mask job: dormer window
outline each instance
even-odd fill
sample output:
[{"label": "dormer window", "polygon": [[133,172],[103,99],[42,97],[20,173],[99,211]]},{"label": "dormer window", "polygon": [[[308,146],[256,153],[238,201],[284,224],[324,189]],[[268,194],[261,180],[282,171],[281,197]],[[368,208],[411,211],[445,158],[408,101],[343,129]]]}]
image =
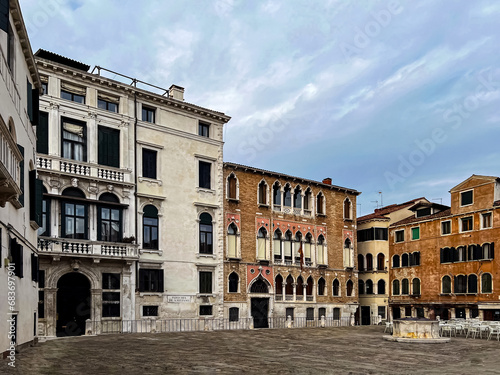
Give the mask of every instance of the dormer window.
[{"label": "dormer window", "polygon": [[460,196],[461,196],[461,206],[465,206],[470,205],[473,203],[473,190],[469,190],[469,191],[462,192]]},{"label": "dormer window", "polygon": [[416,212],[416,217],[418,218],[427,216],[431,215],[431,207],[425,207],[427,208],[418,209]]}]

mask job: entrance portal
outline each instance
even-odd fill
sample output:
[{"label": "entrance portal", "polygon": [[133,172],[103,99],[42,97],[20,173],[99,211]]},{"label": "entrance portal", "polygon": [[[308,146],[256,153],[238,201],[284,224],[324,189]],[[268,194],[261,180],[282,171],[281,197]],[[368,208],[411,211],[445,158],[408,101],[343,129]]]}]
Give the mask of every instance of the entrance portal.
[{"label": "entrance portal", "polygon": [[361,306],[361,324],[364,325],[370,325],[371,321],[370,314],[370,306]]},{"label": "entrance portal", "polygon": [[268,328],[268,314],[269,298],[251,298],[251,314],[253,318],[254,322],[254,328]]},{"label": "entrance portal", "polygon": [[57,294],[57,315],[56,332],[57,336],[76,336],[85,334],[85,321],[90,318],[90,282],[86,276],[76,272],[72,272],[62,276],[59,280],[57,284],[58,289]]}]

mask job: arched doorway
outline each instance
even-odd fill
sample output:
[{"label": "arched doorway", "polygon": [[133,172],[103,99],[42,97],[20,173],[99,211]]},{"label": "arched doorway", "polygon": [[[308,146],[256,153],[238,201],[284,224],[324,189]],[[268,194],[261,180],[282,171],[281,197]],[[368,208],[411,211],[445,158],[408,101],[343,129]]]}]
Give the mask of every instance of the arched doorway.
[{"label": "arched doorway", "polygon": [[56,332],[57,336],[76,336],[85,334],[85,321],[90,318],[90,282],[88,278],[80,273],[72,272],[64,275],[58,280],[57,287],[57,313]]},{"label": "arched doorway", "polygon": [[[269,298],[257,298],[251,297],[251,314],[254,320],[254,328],[269,328],[268,321]],[[269,287],[267,282],[261,277],[260,277],[255,280],[250,289],[250,293],[267,294],[269,293]]]}]

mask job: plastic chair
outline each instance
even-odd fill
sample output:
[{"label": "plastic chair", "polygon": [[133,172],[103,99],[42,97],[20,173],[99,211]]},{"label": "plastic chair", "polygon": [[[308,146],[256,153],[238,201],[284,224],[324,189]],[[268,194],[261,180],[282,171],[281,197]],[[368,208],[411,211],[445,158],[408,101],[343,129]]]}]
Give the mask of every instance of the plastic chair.
[{"label": "plastic chair", "polygon": [[495,325],[497,324],[490,326],[490,328],[488,336],[488,340],[490,340],[492,335],[497,335],[497,341],[500,341],[500,325]]}]

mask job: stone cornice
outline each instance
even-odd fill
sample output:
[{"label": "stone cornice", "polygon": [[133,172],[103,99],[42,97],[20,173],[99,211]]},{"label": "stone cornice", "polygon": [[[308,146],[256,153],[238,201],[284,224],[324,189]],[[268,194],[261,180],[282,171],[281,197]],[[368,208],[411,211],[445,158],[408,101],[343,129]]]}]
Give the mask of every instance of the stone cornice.
[{"label": "stone cornice", "polygon": [[212,110],[164,96],[117,81],[101,76],[87,72],[77,70],[48,60],[35,57],[35,61],[40,72],[50,75],[56,72],[68,77],[68,79],[73,81],[77,80],[84,84],[102,85],[103,89],[119,91],[124,95],[131,96],[136,95],[140,100],[144,100],[155,106],[163,106],[165,109],[170,108],[175,109],[184,113],[188,113],[192,115],[204,117],[209,121],[213,121],[224,124],[228,122],[231,118],[223,113]]}]

